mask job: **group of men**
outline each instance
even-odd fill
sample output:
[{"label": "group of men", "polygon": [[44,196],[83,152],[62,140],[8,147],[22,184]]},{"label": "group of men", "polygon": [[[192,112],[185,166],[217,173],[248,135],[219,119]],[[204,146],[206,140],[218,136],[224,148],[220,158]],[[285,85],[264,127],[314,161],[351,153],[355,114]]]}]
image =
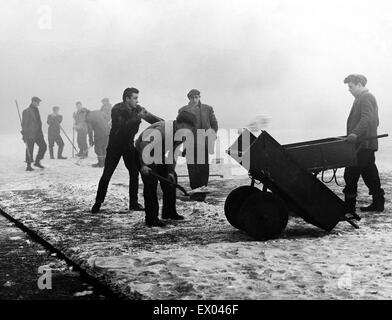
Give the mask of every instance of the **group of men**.
[{"label": "group of men", "polygon": [[87,157],[89,148],[93,146],[98,159],[98,163],[91,165],[94,167],[98,167],[100,168],[104,166],[106,151],[111,124],[111,112],[112,106],[108,98],[101,99],[102,105],[100,109],[91,111],[83,107],[80,101],[76,102],[76,110],[73,115],[74,123],[73,127],[77,134],[77,143],[79,151],[76,155],[83,158]]},{"label": "group of men", "polygon": [[[182,155],[192,151],[196,162],[187,162],[191,188],[195,189],[208,184],[209,173],[208,154],[210,150],[208,138],[196,136],[196,130],[212,130],[216,135],[218,124],[212,107],[201,103],[199,90],[193,89],[187,95],[189,104],[179,109],[177,117],[174,121],[165,121],[138,104],[139,90],[135,88],[126,88],[123,93],[122,101],[112,108],[106,99],[101,110],[90,112],[82,107],[81,103],[77,102],[77,110],[74,115],[74,124],[78,134],[79,156],[86,156],[88,148],[85,139],[89,135],[90,145],[95,144],[99,165],[104,167],[99,183],[95,202],[90,212],[98,214],[105,199],[110,180],[121,158],[129,172],[129,210],[145,211],[145,221],[148,226],[164,226],[165,224],[159,217],[159,207],[157,193],[158,180],[163,192],[162,219],[183,220],[183,216],[177,213],[175,185],[177,181],[175,169],[176,158],[175,151],[186,140],[177,138],[178,131],[185,130],[193,134],[193,146],[187,146]],[[364,75],[353,74],[343,79],[355,99],[347,121],[347,143],[356,143],[357,155],[357,165],[345,169],[344,176],[346,185],[344,190],[347,213],[355,213],[358,182],[361,175],[373,198],[372,204],[361,208],[362,211],[383,211],[385,200],[375,160],[375,153],[378,147],[376,136],[378,124],[378,108],[376,100],[366,87],[367,79]],[[26,143],[26,161],[30,169],[34,143],[38,143],[39,149],[35,162],[36,167],[42,167],[40,161],[43,157],[46,149],[38,109],[40,98],[34,97],[30,107],[23,111],[23,138]],[[58,158],[64,158],[61,153],[63,144],[57,128],[62,119],[58,113],[58,109],[54,110],[48,121],[53,127],[52,147],[54,140],[59,146]],[[138,202],[138,188],[139,172],[141,173],[144,186],[143,192],[145,208]],[[135,139],[142,119],[151,125]],[[158,133],[161,150],[157,155],[156,148],[151,146],[154,142]],[[105,115],[104,121],[99,117],[99,113]],[[201,158],[197,156],[201,149],[203,154]],[[167,146],[171,146],[171,150],[167,150]],[[98,128],[104,128],[101,133]],[[150,139],[153,132],[154,139]]]},{"label": "group of men", "polygon": [[[187,94],[189,101],[188,105],[179,109],[177,118],[173,121],[165,121],[161,118],[151,113],[138,104],[139,90],[135,88],[126,88],[123,93],[122,102],[115,105],[112,110],[112,123],[103,174],[99,181],[96,199],[95,203],[91,209],[92,213],[98,213],[105,198],[110,180],[121,158],[129,172],[129,210],[145,211],[146,221],[147,226],[164,226],[165,224],[159,217],[159,207],[157,195],[157,185],[159,180],[163,193],[162,219],[171,219],[180,220],[184,218],[176,212],[176,194],[174,185],[178,180],[174,169],[176,161],[175,157],[170,159],[169,153],[173,156],[173,152],[184,140],[176,141],[176,133],[180,130],[188,130],[192,135],[197,137],[196,130],[206,130],[211,129],[216,133],[218,129],[218,124],[212,107],[201,103],[200,98],[200,91],[193,89]],[[188,163],[190,183],[192,189],[208,185],[209,172],[208,151],[206,157],[201,161],[196,163],[192,162]],[[144,154],[145,149],[154,142],[150,139],[143,139],[148,132],[159,134],[159,157],[155,153],[154,161],[147,163]],[[138,182],[139,172],[141,173],[144,186],[143,192],[145,208],[138,202]],[[141,133],[135,144],[135,136],[138,132],[142,119],[151,124],[145,131]],[[209,150],[207,142],[202,148]],[[199,201],[205,199],[194,199]]]},{"label": "group of men", "polygon": [[[92,166],[105,167],[98,185],[96,200],[91,212],[98,213],[105,198],[110,180],[121,158],[129,172],[129,210],[146,211],[146,225],[151,226],[165,226],[164,222],[158,218],[159,205],[156,191],[158,180],[163,190],[163,201],[162,218],[182,220],[183,216],[178,214],[175,207],[176,193],[173,184],[177,182],[177,177],[174,170],[175,162],[167,163],[166,150],[162,151],[162,156],[158,162],[145,163],[142,155],[143,151],[150,142],[142,140],[143,132],[139,137],[138,142],[134,141],[142,119],[152,125],[145,130],[155,130],[162,133],[163,148],[166,148],[165,139],[173,140],[173,146],[177,147],[185,141],[174,141],[176,133],[180,130],[185,129],[192,133],[195,137],[191,152],[196,160],[198,152],[202,154],[202,161],[191,161],[187,163],[191,188],[195,189],[208,185],[209,175],[209,153],[212,153],[208,137],[198,138],[196,130],[212,130],[216,136],[218,129],[218,123],[212,107],[200,102],[200,90],[192,89],[187,95],[189,101],[187,105],[179,109],[177,118],[173,121],[165,121],[161,118],[149,112],[138,104],[139,91],[135,88],[126,88],[123,94],[122,101],[112,108],[107,98],[102,100],[103,105],[100,110],[90,111],[82,106],[81,102],[76,103],[77,110],[73,115],[79,150],[77,156],[86,157],[88,152],[87,135],[89,138],[90,146],[94,145],[98,158],[98,163]],[[23,111],[22,134],[27,146],[26,161],[30,172],[31,167],[34,143],[38,144],[39,150],[34,163],[37,167],[44,168],[40,162],[44,156],[46,149],[46,144],[43,136],[38,107],[41,100],[33,96],[31,105]],[[56,130],[50,127],[50,141],[57,142],[59,146],[58,159],[64,159],[61,153],[64,145],[60,135],[62,117],[59,113],[59,108],[55,107],[52,114],[48,116],[48,124],[56,126]],[[145,208],[138,202],[139,171],[141,173],[144,186],[143,192]],[[206,195],[195,193],[194,200],[203,201]],[[34,130],[29,131],[28,127],[34,123]],[[29,117],[30,113],[34,113],[34,118]],[[181,155],[186,156],[186,148]],[[51,156],[53,152],[53,145],[51,145]],[[203,147],[201,153],[198,145]]]},{"label": "group of men", "polygon": [[[103,167],[105,159],[107,145],[111,122],[111,105],[108,98],[104,98],[100,109],[91,111],[83,107],[80,101],[76,102],[76,110],[73,114],[73,128],[76,132],[79,151],[76,155],[83,158],[88,156],[87,136],[90,146],[95,146],[95,151],[99,161],[91,166],[96,167]],[[26,171],[33,171],[32,163],[37,167],[43,169],[44,167],[41,163],[47,149],[47,145],[44,138],[40,113],[38,108],[42,99],[33,96],[30,106],[23,111],[22,116],[22,132],[23,140],[26,144],[26,162],[27,164]],[[48,139],[50,159],[54,159],[54,146],[56,143],[58,148],[57,155],[57,159],[68,159],[63,156],[64,142],[61,135],[63,117],[60,113],[60,107],[55,105],[52,109],[52,113],[48,115],[47,119],[48,129]],[[33,156],[35,143],[38,147],[38,152],[34,161]],[[71,142],[73,148],[77,148]]]}]

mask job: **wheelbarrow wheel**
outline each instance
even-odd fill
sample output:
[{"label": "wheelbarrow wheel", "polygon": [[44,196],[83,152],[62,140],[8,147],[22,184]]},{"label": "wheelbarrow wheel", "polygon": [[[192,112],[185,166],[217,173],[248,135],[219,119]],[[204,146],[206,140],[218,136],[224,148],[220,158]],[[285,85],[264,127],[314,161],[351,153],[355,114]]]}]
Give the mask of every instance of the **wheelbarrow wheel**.
[{"label": "wheelbarrow wheel", "polygon": [[247,232],[251,236],[257,240],[267,240],[276,238],[281,234],[287,225],[288,221],[288,209],[283,201],[270,192],[264,192],[255,194],[248,197],[241,207],[239,215],[243,218],[243,230]]},{"label": "wheelbarrow wheel", "polygon": [[239,213],[241,207],[245,201],[248,197],[257,193],[261,193],[261,190],[255,187],[249,186],[242,186],[237,188],[230,192],[226,199],[224,207],[225,215],[229,223],[234,227],[238,229],[243,229],[243,217]]}]

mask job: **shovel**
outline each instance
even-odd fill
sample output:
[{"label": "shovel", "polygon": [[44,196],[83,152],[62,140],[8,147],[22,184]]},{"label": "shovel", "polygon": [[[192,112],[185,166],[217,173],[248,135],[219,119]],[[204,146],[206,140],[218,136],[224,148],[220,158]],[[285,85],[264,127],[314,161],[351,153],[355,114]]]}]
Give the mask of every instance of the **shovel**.
[{"label": "shovel", "polygon": [[149,173],[157,178],[162,180],[166,182],[180,190],[184,195],[189,197],[190,195],[188,193],[185,189],[185,188],[178,184],[173,182],[167,178],[164,177],[158,174],[153,171],[152,171]]}]

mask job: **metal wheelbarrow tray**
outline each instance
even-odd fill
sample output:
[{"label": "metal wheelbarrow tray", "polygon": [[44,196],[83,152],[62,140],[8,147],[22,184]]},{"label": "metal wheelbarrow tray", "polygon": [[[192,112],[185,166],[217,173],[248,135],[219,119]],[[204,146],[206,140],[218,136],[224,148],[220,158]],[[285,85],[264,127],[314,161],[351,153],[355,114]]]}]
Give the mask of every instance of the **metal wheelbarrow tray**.
[{"label": "metal wheelbarrow tray", "polygon": [[[248,170],[252,182],[251,186],[242,186],[232,191],[227,198],[225,204],[225,213],[228,220],[232,225],[247,232],[257,239],[267,239],[277,237],[286,227],[289,209],[308,222],[326,231],[331,231],[339,222],[346,219],[345,203],[313,174],[323,170],[356,165],[356,156],[355,145],[338,138],[323,139],[291,144],[282,146],[266,131],[262,131],[257,138],[246,129],[232,146],[226,152]],[[263,191],[253,186],[256,180],[263,184]],[[271,216],[274,215],[280,215],[280,219]]]}]

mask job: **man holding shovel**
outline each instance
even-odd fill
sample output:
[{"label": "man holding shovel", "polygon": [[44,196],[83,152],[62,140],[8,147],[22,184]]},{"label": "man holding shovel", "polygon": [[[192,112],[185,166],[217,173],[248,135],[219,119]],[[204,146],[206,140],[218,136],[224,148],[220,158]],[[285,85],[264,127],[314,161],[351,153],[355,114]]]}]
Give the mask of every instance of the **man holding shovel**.
[{"label": "man holding shovel", "polygon": [[[175,161],[176,156],[175,152],[184,140],[175,140],[176,133],[182,129],[184,133],[188,132],[193,136],[196,126],[197,119],[194,114],[186,111],[180,111],[176,120],[172,122],[168,121],[160,121],[148,127],[137,139],[135,146],[138,152],[140,163],[140,169],[144,186],[143,194],[145,203],[146,225],[150,227],[155,226],[162,227],[166,224],[158,218],[159,210],[159,206],[157,192],[157,185],[159,180],[163,193],[162,219],[182,220],[185,218],[176,212],[176,190],[174,185],[177,179],[175,171]],[[171,139],[170,143],[167,143],[166,139]],[[151,137],[155,138],[151,142]]]},{"label": "man holding shovel", "polygon": [[50,159],[54,159],[54,143],[56,143],[58,147],[57,158],[60,159],[68,159],[62,155],[63,150],[64,146],[64,142],[60,134],[61,124],[63,117],[59,112],[60,107],[56,106],[52,107],[53,113],[48,115],[47,121],[48,127],[48,139],[49,147]]},{"label": "man holding shovel", "polygon": [[361,175],[369,190],[369,194],[372,195],[373,200],[372,204],[366,207],[361,207],[361,211],[373,211],[380,212],[384,210],[384,191],[381,186],[378,170],[375,161],[375,153],[378,149],[378,139],[368,139],[368,137],[377,137],[377,128],[379,124],[378,111],[377,103],[375,98],[366,87],[367,80],[365,76],[358,74],[351,74],[344,79],[344,83],[348,85],[349,91],[355,99],[347,121],[347,136],[346,141],[350,143],[356,143],[357,147],[357,166],[347,167],[344,173],[344,177],[346,185],[343,191],[345,195],[345,200],[348,213],[355,213],[358,181]]}]

